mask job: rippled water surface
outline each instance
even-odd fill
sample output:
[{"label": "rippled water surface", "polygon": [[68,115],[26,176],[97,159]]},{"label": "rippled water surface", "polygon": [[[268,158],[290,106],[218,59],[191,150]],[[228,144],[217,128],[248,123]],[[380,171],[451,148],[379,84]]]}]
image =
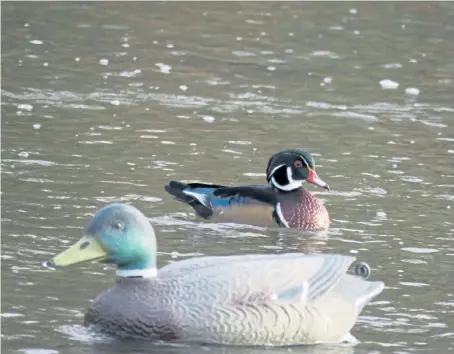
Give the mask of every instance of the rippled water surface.
[{"label": "rippled water surface", "polygon": [[[372,279],[384,279],[388,288],[365,309],[352,333],[362,342],[354,347],[319,347],[292,349],[306,353],[445,353],[454,350],[454,61],[454,3],[307,3],[204,3],[106,3],[11,3],[2,3],[2,309],[2,347],[6,353],[50,354],[57,353],[262,353],[262,349],[249,350],[159,345],[138,342],[112,343],[84,331],[80,326],[88,301],[114,281],[113,268],[98,264],[87,264],[53,272],[42,267],[40,263],[82,236],[82,228],[97,208],[115,200],[133,203],[150,217],[158,234],[160,264],[197,255],[294,251],[353,253],[373,267]],[[328,193],[311,187],[326,204],[333,222],[328,234],[320,235],[231,225],[215,225],[196,219],[190,209],[168,197],[162,188],[169,179],[194,179],[229,184],[263,182],[267,159],[273,153],[286,147],[302,147],[314,153],[319,174],[333,189]]]}]

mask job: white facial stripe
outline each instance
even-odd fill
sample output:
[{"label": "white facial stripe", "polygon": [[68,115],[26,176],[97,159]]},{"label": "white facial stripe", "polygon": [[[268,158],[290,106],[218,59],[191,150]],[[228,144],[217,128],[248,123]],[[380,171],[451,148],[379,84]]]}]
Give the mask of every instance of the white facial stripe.
[{"label": "white facial stripe", "polygon": [[280,168],[286,165],[284,164],[282,164],[276,167],[271,171],[269,175],[271,176],[274,175],[275,172]]},{"label": "white facial stripe", "polygon": [[157,268],[148,268],[146,269],[141,269],[125,270],[121,270],[117,269],[115,274],[119,277],[133,277],[152,278],[157,277],[158,273]]},{"label": "white facial stripe", "polygon": [[293,176],[292,169],[289,165],[286,170],[287,178],[289,182],[289,184],[291,184],[295,182],[292,176]]},{"label": "white facial stripe", "polygon": [[[284,185],[279,184],[274,177],[274,175],[271,179],[271,184],[276,188],[280,190],[286,191],[290,191],[295,190],[301,187],[304,181],[295,181],[292,176],[292,167],[288,166],[286,169],[286,172],[287,178],[289,182],[288,184]],[[272,176],[276,170],[286,165],[282,164],[273,169],[271,173],[269,174]]]},{"label": "white facial stripe", "polygon": [[301,187],[302,185],[302,183],[297,181],[294,181],[290,183],[285,185],[281,185],[276,181],[274,177],[272,177],[271,180],[271,184],[276,188],[280,190],[286,191],[290,191],[295,190]]},{"label": "white facial stripe", "polygon": [[299,157],[303,160],[307,167],[311,167],[310,166],[307,161],[303,156],[301,156]]}]

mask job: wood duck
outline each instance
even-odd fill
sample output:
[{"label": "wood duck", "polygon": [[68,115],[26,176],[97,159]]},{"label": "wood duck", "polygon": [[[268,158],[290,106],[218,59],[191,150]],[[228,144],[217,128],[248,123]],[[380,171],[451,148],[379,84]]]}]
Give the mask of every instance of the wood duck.
[{"label": "wood duck", "polygon": [[198,216],[212,221],[241,223],[260,226],[278,226],[287,228],[307,230],[324,229],[330,226],[329,215],[323,203],[311,193],[302,187],[306,181],[329,191],[329,185],[317,176],[315,169],[315,163],[311,154],[305,151],[293,149],[278,152],[269,159],[266,174],[268,185],[248,185],[231,187],[220,185],[200,183],[184,183],[172,180],[164,189],[176,199],[192,206]]}]

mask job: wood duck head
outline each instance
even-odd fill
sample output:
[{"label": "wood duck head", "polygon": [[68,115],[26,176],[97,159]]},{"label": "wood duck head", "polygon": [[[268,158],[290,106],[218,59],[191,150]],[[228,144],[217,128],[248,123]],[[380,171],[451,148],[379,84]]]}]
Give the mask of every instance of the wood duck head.
[{"label": "wood duck head", "polygon": [[303,183],[307,181],[322,188],[329,190],[329,185],[320,178],[318,176],[315,171],[315,163],[312,155],[308,152],[301,150],[291,149],[287,150],[281,151],[273,155],[269,160],[266,171],[267,181],[272,187],[281,192],[288,192],[295,191],[302,187]]}]

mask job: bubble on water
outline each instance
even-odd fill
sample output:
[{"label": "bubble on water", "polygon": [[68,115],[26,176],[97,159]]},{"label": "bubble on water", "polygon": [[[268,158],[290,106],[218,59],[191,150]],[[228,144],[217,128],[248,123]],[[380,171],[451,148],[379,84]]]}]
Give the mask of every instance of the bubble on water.
[{"label": "bubble on water", "polygon": [[170,43],[165,46],[170,49],[171,49],[175,47],[174,44]]},{"label": "bubble on water", "polygon": [[37,123],[35,124],[33,124],[33,129],[37,130],[41,128],[41,124]]},{"label": "bubble on water", "polygon": [[29,42],[29,43],[34,44],[43,44],[43,41],[39,40],[32,40],[30,41]]},{"label": "bubble on water", "polygon": [[31,25],[29,23],[25,23],[24,26],[25,27],[29,27]]},{"label": "bubble on water", "polygon": [[409,62],[412,63],[417,63],[417,60],[415,59],[410,59]]},{"label": "bubble on water", "polygon": [[122,47],[127,48],[131,46],[127,43],[123,43],[122,46]]},{"label": "bubble on water", "polygon": [[272,66],[268,66],[267,69],[269,71],[275,71],[276,69],[276,67]]},{"label": "bubble on water", "polygon": [[187,86],[185,85],[181,85],[179,86],[180,90],[185,91],[187,90]]},{"label": "bubble on water", "polygon": [[113,100],[109,102],[112,103],[110,104],[117,106],[118,106],[122,103],[118,100]]},{"label": "bubble on water", "polygon": [[18,153],[18,156],[23,157],[25,158],[29,156],[29,153],[27,152],[22,152]]},{"label": "bubble on water", "polygon": [[20,104],[16,107],[22,110],[31,111],[33,110],[33,105],[29,104]]},{"label": "bubble on water", "polygon": [[167,74],[169,74],[172,67],[169,65],[162,63],[156,63],[155,66],[157,66],[160,70],[160,72]]},{"label": "bubble on water", "polygon": [[360,31],[359,30],[355,30],[352,32],[356,35],[359,35],[360,33]]},{"label": "bubble on water", "polygon": [[44,62],[43,65],[45,67],[46,67],[50,64],[48,62]]},{"label": "bubble on water", "polygon": [[379,82],[382,88],[385,89],[397,89],[399,87],[399,83],[388,79],[384,79]]},{"label": "bubble on water", "polygon": [[215,118],[212,116],[205,116],[201,118],[206,122],[211,123],[215,121]]},{"label": "bubble on water", "polygon": [[285,49],[285,51],[284,52],[288,54],[290,54],[294,52],[294,50],[292,49]]},{"label": "bubble on water", "polygon": [[332,82],[332,78],[330,77],[326,77],[323,79],[324,83],[329,84]]},{"label": "bubble on water", "polygon": [[80,60],[80,57],[76,57],[73,59],[77,62],[81,61]]},{"label": "bubble on water", "polygon": [[357,9],[353,8],[352,8],[349,10],[350,14],[357,14]]},{"label": "bubble on water", "polygon": [[104,65],[105,66],[109,64],[109,60],[104,58],[102,59],[100,59],[99,62],[100,65]]},{"label": "bubble on water", "polygon": [[161,144],[168,145],[175,145],[176,143],[172,141],[161,141]]},{"label": "bubble on water", "polygon": [[405,93],[408,95],[412,95],[413,96],[419,95],[420,91],[418,88],[410,87],[409,87],[405,89]]},{"label": "bubble on water", "polygon": [[236,37],[236,40],[239,41],[243,40],[243,38],[241,37]]},{"label": "bubble on water", "polygon": [[295,36],[294,35],[294,34],[295,33],[291,32],[287,34],[291,37]]}]

